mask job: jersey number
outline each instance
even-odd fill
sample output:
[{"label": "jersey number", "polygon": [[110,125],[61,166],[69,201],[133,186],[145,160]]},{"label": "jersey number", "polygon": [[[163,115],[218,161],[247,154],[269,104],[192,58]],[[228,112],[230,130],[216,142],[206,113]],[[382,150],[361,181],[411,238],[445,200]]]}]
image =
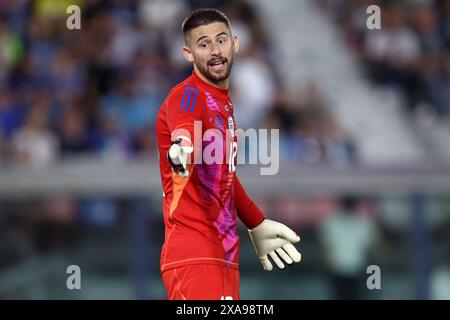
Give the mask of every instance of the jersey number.
[{"label": "jersey number", "polygon": [[234,172],[236,171],[236,166],[235,161],[237,154],[237,142],[235,141],[231,142],[230,143],[230,150],[231,150],[229,158],[229,171]]}]

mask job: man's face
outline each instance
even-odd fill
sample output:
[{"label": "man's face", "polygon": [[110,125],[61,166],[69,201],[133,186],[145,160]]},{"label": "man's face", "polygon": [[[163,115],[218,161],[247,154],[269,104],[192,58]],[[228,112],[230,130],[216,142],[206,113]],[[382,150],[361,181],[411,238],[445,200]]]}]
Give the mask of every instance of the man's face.
[{"label": "man's face", "polygon": [[228,79],[233,62],[233,58],[238,48],[238,41],[236,37],[231,35],[229,30],[223,22],[215,22],[210,24],[198,27],[190,31],[190,33],[187,38],[188,47],[184,47],[184,53],[187,60],[194,64],[200,73],[211,82],[215,84],[219,84]]}]

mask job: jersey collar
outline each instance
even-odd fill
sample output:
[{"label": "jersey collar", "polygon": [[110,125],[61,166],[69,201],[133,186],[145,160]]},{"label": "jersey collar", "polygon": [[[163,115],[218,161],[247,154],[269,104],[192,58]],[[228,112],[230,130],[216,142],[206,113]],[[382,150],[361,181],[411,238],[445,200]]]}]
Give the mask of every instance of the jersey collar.
[{"label": "jersey collar", "polygon": [[206,82],[197,75],[195,71],[192,72],[192,76],[193,78],[195,83],[199,84],[201,86],[206,90],[214,95],[228,97],[228,94],[229,90],[227,89],[222,89],[212,85]]}]

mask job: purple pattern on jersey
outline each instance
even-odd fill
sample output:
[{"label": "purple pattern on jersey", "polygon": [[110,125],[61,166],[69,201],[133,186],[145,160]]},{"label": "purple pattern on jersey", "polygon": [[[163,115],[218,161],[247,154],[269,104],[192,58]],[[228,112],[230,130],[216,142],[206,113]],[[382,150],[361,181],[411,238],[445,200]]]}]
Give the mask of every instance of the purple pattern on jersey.
[{"label": "purple pattern on jersey", "polygon": [[[239,237],[236,231],[236,215],[233,211],[234,196],[229,196],[225,202],[223,209],[221,209],[218,217],[214,224],[219,232],[221,238],[223,247],[225,250],[225,260],[229,261],[233,261],[235,257],[238,252],[238,243]],[[234,194],[234,192],[231,193]]]},{"label": "purple pattern on jersey", "polygon": [[[238,242],[239,238],[236,229],[236,215],[234,205],[234,192],[231,193],[223,203],[221,199],[221,186],[221,179],[226,179],[226,177],[221,177],[223,164],[205,162],[205,158],[203,163],[196,165],[198,176],[203,186],[203,192],[202,196],[209,208],[218,208],[219,212],[217,218],[214,222],[214,225],[217,230],[225,252],[225,260],[232,262],[238,251]],[[203,141],[203,151],[214,141]],[[224,149],[220,150],[218,154],[222,154],[225,149],[225,141],[221,140]]]},{"label": "purple pattern on jersey", "polygon": [[215,124],[216,128],[217,128],[223,132],[224,134],[225,132],[225,127],[223,122],[218,114],[216,116]]},{"label": "purple pattern on jersey", "polygon": [[218,104],[213,97],[212,94],[206,91],[205,92],[206,98],[206,102],[208,109],[219,112],[220,109]]},{"label": "purple pattern on jersey", "polygon": [[220,199],[219,195],[220,193],[220,183],[219,185],[220,177],[220,164],[207,164],[203,163],[201,164],[197,164],[196,167],[198,175],[203,187],[202,190],[202,196],[206,203],[206,206],[210,208],[219,207]]}]

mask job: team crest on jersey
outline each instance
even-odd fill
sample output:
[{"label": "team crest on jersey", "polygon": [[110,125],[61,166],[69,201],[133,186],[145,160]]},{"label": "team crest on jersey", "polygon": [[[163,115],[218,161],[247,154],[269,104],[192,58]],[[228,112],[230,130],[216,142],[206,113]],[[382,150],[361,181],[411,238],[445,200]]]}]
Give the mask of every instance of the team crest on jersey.
[{"label": "team crest on jersey", "polygon": [[235,131],[233,119],[230,115],[228,118],[228,126],[232,137],[234,137],[234,131]]},{"label": "team crest on jersey", "polygon": [[224,107],[227,112],[232,110],[233,108],[232,104],[230,101],[227,105],[226,103]]}]

